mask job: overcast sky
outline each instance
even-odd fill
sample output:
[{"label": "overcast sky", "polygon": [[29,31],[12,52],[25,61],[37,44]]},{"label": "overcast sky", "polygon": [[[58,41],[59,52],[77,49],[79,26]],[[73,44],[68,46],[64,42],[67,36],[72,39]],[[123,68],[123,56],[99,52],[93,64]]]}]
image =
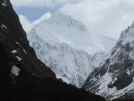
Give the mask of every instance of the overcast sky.
[{"label": "overcast sky", "polygon": [[11,0],[14,5],[19,7],[23,7],[26,6],[39,8],[40,7],[52,7],[59,6],[69,3],[76,3],[80,1],[83,1],[81,0]]},{"label": "overcast sky", "polygon": [[70,15],[78,20],[79,20],[85,24],[86,24],[88,28],[91,33],[105,34],[110,36],[111,37],[118,39],[121,31],[127,28],[127,26],[131,25],[131,24],[134,20],[134,0],[86,0],[78,4],[71,4],[65,5],[62,9],[63,12]]},{"label": "overcast sky", "polygon": [[67,4],[71,3],[71,4],[77,3],[82,0],[11,0],[12,4],[13,4],[15,9],[16,9],[17,13],[22,14],[28,17],[29,19],[33,21],[35,20],[48,11],[54,11],[62,7]]},{"label": "overcast sky", "polygon": [[78,20],[85,24],[91,33],[104,34],[105,34],[113,38],[118,39],[120,35],[120,32],[129,26],[134,20],[134,0],[11,0],[18,13],[22,14],[30,19],[30,17],[34,20],[38,18],[46,12],[50,10],[50,11],[55,10],[59,10],[68,15],[72,16],[73,18]]}]

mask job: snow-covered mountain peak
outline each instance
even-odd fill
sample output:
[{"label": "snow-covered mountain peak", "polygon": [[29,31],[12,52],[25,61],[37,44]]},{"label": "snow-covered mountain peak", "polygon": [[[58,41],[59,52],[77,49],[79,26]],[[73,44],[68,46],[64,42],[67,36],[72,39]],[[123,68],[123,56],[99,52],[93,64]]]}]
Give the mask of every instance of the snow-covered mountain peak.
[{"label": "snow-covered mountain peak", "polygon": [[[66,82],[78,86],[76,87],[81,87],[87,78],[88,76],[101,61],[100,59],[104,58],[106,54],[99,53],[103,55],[96,54],[96,58],[94,55],[97,49],[102,48],[101,44],[100,46],[95,44],[96,41],[94,41],[88,37],[89,35],[88,31],[85,28],[83,24],[78,21],[73,19],[69,16],[67,16],[59,12],[55,12],[50,14],[50,13],[41,17],[32,29],[28,34],[28,38],[30,42],[30,45],[34,48],[39,59],[40,59],[52,69],[56,74],[57,78],[60,78]],[[91,54],[90,56],[87,52],[84,51],[89,48],[86,46],[89,46]],[[92,55],[94,56],[92,59]],[[97,62],[94,61],[98,60],[97,61]]]},{"label": "snow-covered mountain peak", "polygon": [[76,20],[75,21],[72,17],[71,19],[71,16],[66,15],[60,12],[55,12],[53,13],[51,18],[47,20],[47,24],[48,23],[52,24],[50,23],[54,24],[53,23],[61,25],[66,27],[66,26],[70,27],[74,27],[78,29],[83,31],[84,29],[86,32],[86,29],[84,25],[80,22]]},{"label": "snow-covered mountain peak", "polygon": [[[71,18],[71,17],[59,12],[54,12],[52,13],[48,13],[46,18],[46,14],[42,16],[39,20],[35,21],[35,23],[36,23],[34,28],[32,28],[38,32],[37,34],[43,39],[43,40],[55,38],[53,41],[57,40],[61,42],[64,42],[71,45],[71,47],[72,47],[82,50],[86,50],[88,45],[89,47],[91,43],[93,47],[94,46],[93,43],[86,42],[88,41],[86,40],[91,40],[91,36],[89,36],[89,32],[87,31],[85,26],[81,23],[78,21]],[[46,35],[50,37],[48,37],[46,39]],[[46,32],[46,34],[43,33]]]},{"label": "snow-covered mountain peak", "polygon": [[[39,33],[37,33],[43,40],[47,40],[51,39],[51,41],[53,40],[55,42],[66,43],[70,45],[70,46],[79,50],[82,50],[87,52],[91,55],[94,55],[96,53],[105,51],[107,52],[112,48],[116,41],[116,40],[111,39],[106,36],[105,37],[100,35],[100,36],[89,32],[84,24],[74,19],[70,16],[63,13],[59,11],[55,12],[49,12],[45,14],[36,21],[33,23],[34,27],[33,30],[35,30]],[[43,33],[46,32],[46,34]],[[58,41],[55,41],[56,40]]]}]

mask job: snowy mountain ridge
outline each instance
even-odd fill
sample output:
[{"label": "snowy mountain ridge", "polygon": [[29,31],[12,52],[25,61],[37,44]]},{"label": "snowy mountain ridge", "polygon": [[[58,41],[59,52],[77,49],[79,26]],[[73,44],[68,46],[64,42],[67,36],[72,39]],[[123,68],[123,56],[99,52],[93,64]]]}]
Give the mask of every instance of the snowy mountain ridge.
[{"label": "snowy mountain ridge", "polygon": [[105,63],[102,65],[97,69],[93,72],[91,74],[88,78],[87,81],[84,86],[85,89],[91,91],[95,93],[103,96],[107,98],[108,99],[115,99],[124,96],[129,95],[130,92],[134,90],[134,68],[133,70],[134,62],[134,24],[131,25],[131,26],[126,29],[126,30],[122,32],[121,36],[117,44],[113,49],[110,56],[106,59]]}]

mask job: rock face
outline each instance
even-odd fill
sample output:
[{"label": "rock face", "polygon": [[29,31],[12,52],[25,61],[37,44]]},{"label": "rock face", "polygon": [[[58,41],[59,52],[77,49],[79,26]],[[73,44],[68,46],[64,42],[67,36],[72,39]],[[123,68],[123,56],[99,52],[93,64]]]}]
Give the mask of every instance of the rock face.
[{"label": "rock face", "polygon": [[[46,76],[48,71],[48,76],[55,76],[55,74],[51,72],[49,72],[51,70],[48,68],[36,58],[36,56],[34,50],[30,47],[29,46],[28,39],[27,41],[26,35],[20,24],[19,20],[17,16],[13,10],[12,7],[8,1],[9,0],[3,0],[2,2],[1,0],[0,12],[0,16],[1,20],[0,21],[1,37],[1,41],[4,46],[6,46],[6,51],[10,54],[8,55],[12,57],[10,58],[15,58],[17,59],[16,62],[19,61],[25,64],[26,66],[25,70],[26,68],[29,72],[30,71],[37,73],[41,76],[44,75],[44,71],[46,71]],[[31,62],[30,58],[34,59]],[[32,66],[30,69],[29,65],[33,65]],[[36,67],[40,66],[39,67],[39,68]],[[12,67],[12,64],[11,65]],[[44,68],[45,67],[47,68]]]},{"label": "rock face", "polygon": [[134,92],[134,24],[133,24],[129,27],[123,32],[122,33],[120,38],[117,44],[113,49],[110,56],[106,59],[105,63],[103,64],[97,69],[93,72],[91,74],[88,78],[84,86],[83,86],[87,91],[91,91],[95,93],[103,96],[109,99],[115,99],[123,96],[125,99],[125,96],[129,96],[130,95],[132,99],[134,95],[133,90]]},{"label": "rock face", "polygon": [[0,75],[0,81],[1,79],[0,87],[0,91],[2,95],[1,98],[4,101],[22,101],[26,100],[31,101],[68,101],[72,100],[85,101],[91,101],[89,100],[96,101],[105,101],[104,99],[99,96],[93,95],[95,94],[88,93],[81,89],[79,89],[73,86],[65,84],[61,80],[57,80],[55,74],[44,64],[36,57],[34,50],[30,47],[26,37],[26,35],[20,24],[19,20],[11,5],[9,0],[1,0],[0,3],[0,68],[1,66]]}]

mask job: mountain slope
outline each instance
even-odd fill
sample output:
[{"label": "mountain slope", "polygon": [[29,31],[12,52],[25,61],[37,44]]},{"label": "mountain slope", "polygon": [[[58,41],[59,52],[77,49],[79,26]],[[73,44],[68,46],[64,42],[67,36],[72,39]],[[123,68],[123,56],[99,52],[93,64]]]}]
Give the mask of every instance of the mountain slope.
[{"label": "mountain slope", "polygon": [[40,59],[52,69],[56,74],[57,78],[61,78],[62,79],[66,82],[78,86],[76,87],[81,87],[91,71],[94,69],[90,61],[91,61],[91,56],[86,53],[86,52],[73,48],[67,44],[63,42],[59,41],[58,40],[58,39],[54,37],[50,34],[46,32],[42,32],[45,34],[42,36],[46,36],[46,39],[40,39],[42,38],[38,36],[38,30],[34,29],[28,34],[28,38],[30,41],[30,45],[34,48],[39,59]]},{"label": "mountain slope", "polygon": [[134,95],[132,92],[134,89],[134,67],[133,69],[134,65],[134,24],[133,24],[129,27],[123,32],[122,33],[120,38],[117,44],[113,49],[110,56],[107,59],[104,64],[103,64],[97,69],[93,72],[91,74],[88,78],[86,84],[85,82],[84,88],[89,91],[91,91],[97,94],[104,96],[109,99],[113,99],[118,98],[125,95],[129,96],[129,94]]}]

